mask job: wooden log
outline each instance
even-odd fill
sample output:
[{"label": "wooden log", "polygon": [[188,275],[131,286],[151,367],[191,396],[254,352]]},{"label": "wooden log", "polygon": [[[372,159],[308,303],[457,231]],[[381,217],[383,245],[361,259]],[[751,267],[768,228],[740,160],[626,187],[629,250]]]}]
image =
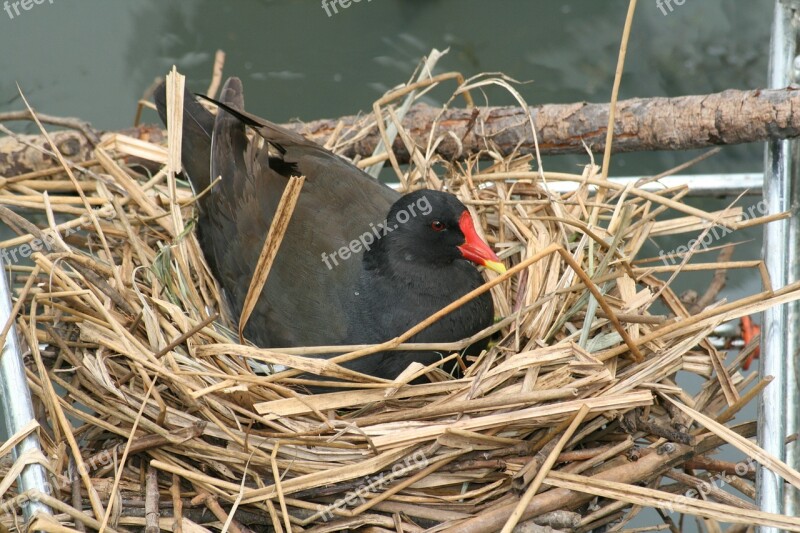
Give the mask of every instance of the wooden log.
[{"label": "wooden log", "polygon": [[[800,104],[800,88],[785,89],[740,91],[730,90],[715,94],[666,98],[636,98],[618,102],[612,151],[621,152],[698,149],[718,145],[730,145],[796,137],[800,134],[800,114],[793,109]],[[447,160],[460,159],[486,148],[487,142],[505,156],[517,148],[520,153],[534,153],[534,140],[525,109],[518,107],[481,107],[473,109],[451,108],[439,116],[442,110],[421,104],[412,107],[403,124],[416,144],[425,148],[430,137],[432,124],[439,118],[433,138],[442,137],[443,141],[437,148],[437,153]],[[584,142],[594,153],[602,153],[605,147],[609,105],[582,102],[571,104],[547,104],[528,108],[536,126],[541,155],[585,153]],[[345,130],[360,130],[359,126],[372,116],[313,121],[302,125],[287,125],[293,129],[323,144],[341,120]],[[346,157],[369,156],[378,140],[377,128],[373,128],[370,133],[342,152]],[[409,161],[407,151],[398,138],[393,147],[401,163]]]},{"label": "wooden log", "polygon": [[[58,165],[55,158],[47,153],[51,151],[51,147],[43,135],[17,135],[16,137],[8,136],[0,138],[0,176],[6,178],[28,174],[31,180],[57,173]],[[101,140],[112,133],[121,133],[135,138],[160,144],[166,142],[165,131],[158,126],[146,125],[114,132],[104,132],[97,130],[91,130],[88,135],[81,131],[73,130],[56,131],[50,134],[54,144],[67,160],[78,163],[93,159],[94,138]],[[140,162],[150,168],[148,162]]]},{"label": "wooden log", "polygon": [[[617,102],[613,152],[681,150],[792,138],[800,135],[800,113],[793,112],[800,104],[800,88],[789,87],[784,89],[739,91],[731,90],[713,94],[667,98],[636,98]],[[411,108],[403,123],[416,146],[425,147],[435,126],[433,138],[443,138],[435,151],[446,160],[461,159],[491,147],[503,156],[516,151],[523,154],[534,153],[534,142],[526,109],[518,107],[477,107],[473,109],[451,108],[444,111],[420,103]],[[584,143],[595,153],[604,151],[609,105],[582,102],[570,104],[547,104],[528,108],[536,126],[541,155],[553,155],[585,152]],[[344,129],[335,143],[342,147],[339,153],[349,158],[370,156],[380,138],[372,114],[282,125],[287,128],[300,133],[324,145],[340,123]],[[0,138],[0,176],[13,176],[51,167],[52,159],[33,146],[44,147],[44,141],[39,135],[22,135],[19,141],[12,137]],[[54,141],[69,159],[79,161],[89,158],[92,146],[85,131],[68,130],[53,134]],[[134,137],[161,142],[164,136],[157,126],[141,126],[121,132]],[[400,163],[409,161],[408,151],[398,136],[393,147]],[[91,130],[98,139],[109,133]],[[19,120],[19,113],[9,114]],[[347,142],[357,135],[356,142]]]}]

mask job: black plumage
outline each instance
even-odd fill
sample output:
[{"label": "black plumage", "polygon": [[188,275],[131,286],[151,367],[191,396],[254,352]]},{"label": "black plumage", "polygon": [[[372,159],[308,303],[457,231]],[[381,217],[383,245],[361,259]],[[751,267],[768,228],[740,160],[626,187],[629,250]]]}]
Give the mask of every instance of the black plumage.
[{"label": "black plumage", "polygon": [[[232,310],[239,314],[268,229],[289,176],[301,175],[307,178],[260,298],[245,328],[245,336],[260,347],[278,347],[376,343],[395,337],[482,283],[482,277],[471,261],[503,270],[496,256],[476,235],[467,208],[452,194],[427,189],[402,195],[382,184],[348,162],[315,143],[244,111],[242,86],[238,78],[229,78],[222,91],[216,118],[187,92],[184,97],[183,168],[197,193],[219,175],[222,179],[199,202],[198,232],[201,245],[211,270],[224,289]],[[465,338],[492,324],[493,304],[487,292],[418,333],[410,342],[449,342]],[[394,378],[414,360],[429,365],[441,356],[434,352],[394,352],[377,353],[346,364],[349,368],[383,378]],[[165,91],[162,84],[155,97],[161,118],[165,119]],[[246,126],[252,127],[263,142],[253,142],[246,137]]]}]

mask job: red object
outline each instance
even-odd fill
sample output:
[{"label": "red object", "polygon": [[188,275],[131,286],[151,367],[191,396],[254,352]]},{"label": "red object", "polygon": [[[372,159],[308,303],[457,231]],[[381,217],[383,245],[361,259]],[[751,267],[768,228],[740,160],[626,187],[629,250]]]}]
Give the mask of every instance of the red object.
[{"label": "red object", "polygon": [[[473,221],[468,211],[464,211],[460,217],[458,225],[465,237],[465,243],[458,247],[464,257],[474,263],[499,270],[491,265],[501,265],[499,258],[478,235],[475,229]],[[503,272],[505,268],[501,266]]]},{"label": "red object", "polygon": [[[751,340],[760,334],[760,327],[752,322],[752,320],[749,316],[741,317],[741,323],[742,339],[747,347]],[[760,347],[756,347],[754,351],[747,357],[742,366],[743,370],[748,370],[753,361],[754,360],[759,358],[760,352]]]}]

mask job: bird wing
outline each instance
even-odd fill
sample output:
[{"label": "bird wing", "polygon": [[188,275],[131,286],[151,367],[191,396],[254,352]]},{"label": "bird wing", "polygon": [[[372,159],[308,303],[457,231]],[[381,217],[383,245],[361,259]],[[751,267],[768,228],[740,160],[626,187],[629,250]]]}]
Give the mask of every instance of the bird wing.
[{"label": "bird wing", "polygon": [[[361,268],[361,252],[342,260],[340,250],[383,221],[391,205],[400,195],[319,145],[263,119],[242,111],[243,103],[241,84],[237,78],[230,78],[221,93],[222,102],[214,126],[211,150],[211,175],[223,177],[209,196],[206,220],[201,220],[201,237],[206,255],[212,255],[216,276],[230,296],[234,309],[240,310],[266,236],[289,176],[304,175],[306,180],[260,299],[249,320],[245,335],[259,345],[273,347],[343,343],[347,333],[348,317],[353,315],[353,294]],[[245,125],[251,126],[264,141],[261,145],[247,139]],[[339,256],[338,265],[331,258],[326,264],[322,254]]]}]

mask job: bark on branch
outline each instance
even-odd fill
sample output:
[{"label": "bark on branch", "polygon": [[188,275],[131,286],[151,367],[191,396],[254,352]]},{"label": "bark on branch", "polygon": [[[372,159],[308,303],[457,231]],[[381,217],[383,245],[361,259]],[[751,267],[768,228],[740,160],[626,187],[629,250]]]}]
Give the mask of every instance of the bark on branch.
[{"label": "bark on branch", "polygon": [[[613,152],[697,149],[717,145],[728,145],[800,137],[800,88],[789,87],[784,89],[743,91],[729,90],[715,94],[666,98],[629,99],[618,102],[613,145]],[[421,104],[412,108],[402,123],[412,139],[419,147],[426,147],[436,120],[433,138],[443,138],[436,151],[445,159],[460,159],[490,147],[505,155],[517,150],[521,153],[534,153],[533,137],[525,109],[517,107],[479,107],[474,109],[452,108],[445,111]],[[543,155],[581,153],[585,152],[584,143],[594,152],[603,152],[608,118],[608,104],[575,103],[571,104],[548,104],[529,108],[536,126],[540,150]],[[325,144],[341,122],[343,127],[335,144],[343,146],[342,154],[350,158],[371,156],[379,137],[372,115],[318,120],[306,123],[291,123],[284,126]],[[0,175],[9,176],[42,169],[50,164],[49,158],[10,137],[0,138]],[[81,131],[64,131],[57,134],[54,141],[77,160],[91,152],[91,145]],[[124,133],[141,138],[157,139],[153,126],[142,126]],[[401,164],[408,161],[408,152],[398,137],[393,148]],[[39,136],[24,136],[27,142],[42,146],[43,142]],[[355,136],[359,137],[354,143],[344,142]],[[96,136],[101,137],[105,132],[96,131]]]},{"label": "bark on branch", "polygon": [[[729,90],[715,94],[666,98],[629,99],[618,102],[614,129],[613,152],[697,149],[717,145],[728,145],[798,137],[800,131],[800,88],[743,91]],[[473,110],[456,108],[445,111],[438,122],[433,138],[441,136],[444,140],[436,150],[445,159],[456,159],[485,148],[489,141],[504,155],[518,147],[521,153],[534,153],[534,140],[525,110],[518,107],[483,107]],[[544,155],[576,153],[585,153],[584,143],[595,153],[604,151],[608,119],[609,104],[574,103],[565,105],[553,104],[529,107],[536,126],[540,152]],[[416,144],[423,147],[427,145],[432,125],[441,110],[423,105],[413,106],[403,123]],[[291,125],[293,129],[323,143],[329,137],[340,120],[348,127],[358,130],[359,118],[345,117],[341,119],[312,121],[303,126]],[[349,157],[371,155],[378,138],[377,128],[343,153]],[[393,146],[400,160],[407,161],[408,153],[398,139]]]}]

